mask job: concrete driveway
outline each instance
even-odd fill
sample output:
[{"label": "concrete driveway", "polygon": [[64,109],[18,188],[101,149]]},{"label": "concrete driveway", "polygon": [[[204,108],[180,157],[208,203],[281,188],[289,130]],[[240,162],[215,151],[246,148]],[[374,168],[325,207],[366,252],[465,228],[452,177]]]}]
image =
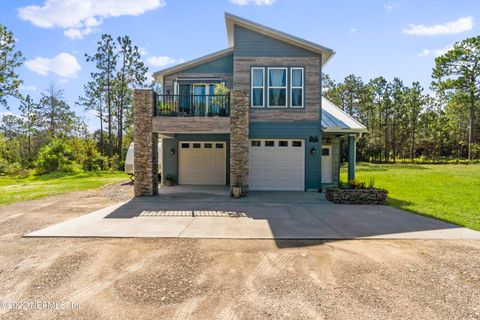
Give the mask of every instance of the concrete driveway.
[{"label": "concrete driveway", "polygon": [[28,237],[164,237],[197,238],[266,239],[344,239],[367,238],[430,239],[480,239],[480,232],[475,231],[387,206],[351,205],[339,205],[328,202],[321,193],[309,192],[250,192],[248,197],[237,199],[230,198],[228,189],[224,187],[199,186],[193,187],[177,187],[161,188],[159,197],[135,198],[123,203],[108,207],[65,222],[50,226],[44,229],[27,234]]}]

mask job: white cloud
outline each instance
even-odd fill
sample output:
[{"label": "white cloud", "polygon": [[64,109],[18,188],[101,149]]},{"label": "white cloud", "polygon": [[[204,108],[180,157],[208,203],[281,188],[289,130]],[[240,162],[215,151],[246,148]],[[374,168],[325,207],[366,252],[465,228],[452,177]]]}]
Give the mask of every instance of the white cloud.
[{"label": "white cloud", "polygon": [[430,26],[410,24],[407,28],[404,28],[402,32],[407,34],[414,35],[426,35],[430,36],[433,35],[452,34],[456,34],[473,29],[474,21],[473,17],[463,17],[455,21],[451,21],[443,24],[434,25]]},{"label": "white cloud", "polygon": [[390,2],[386,4],[384,4],[384,9],[388,12],[392,11],[400,7],[400,5],[396,2]]},{"label": "white cloud", "polygon": [[20,90],[25,91],[37,91],[38,89],[38,87],[34,85],[27,85],[23,84],[20,86]]},{"label": "white cloud", "polygon": [[89,34],[93,32],[95,29],[88,27],[83,29],[77,28],[71,28],[67,29],[64,31],[64,35],[72,39],[82,39],[84,36]]},{"label": "white cloud", "polygon": [[140,47],[138,48],[140,55],[144,56],[148,55],[148,49],[144,47]]},{"label": "white cloud", "polygon": [[29,60],[25,62],[25,66],[30,70],[41,75],[47,75],[51,73],[55,74],[63,78],[72,78],[76,77],[78,72],[82,69],[81,66],[73,55],[66,53],[61,53],[52,58],[37,57],[33,59]]},{"label": "white cloud", "polygon": [[166,56],[151,56],[147,58],[147,63],[148,63],[153,66],[158,67],[163,67],[184,62],[184,59],[177,59]]},{"label": "white cloud", "polygon": [[277,1],[275,0],[230,0],[231,3],[242,6],[252,4],[259,6],[268,6],[273,4]]},{"label": "white cloud", "polygon": [[350,31],[350,33],[355,33],[359,30],[356,28],[351,28]]},{"label": "white cloud", "polygon": [[137,16],[154,9],[165,6],[165,0],[67,0],[46,0],[42,6],[36,5],[32,5],[20,8],[18,12],[21,19],[29,21],[35,26],[43,28],[50,28],[59,27],[65,29],[64,34],[73,39],[79,39],[88,34],[96,30],[95,28],[100,26],[105,18],[116,17],[127,15]]},{"label": "white cloud", "polygon": [[454,48],[450,45],[440,49],[425,49],[417,55],[419,56],[417,57],[423,57],[432,55],[436,57],[440,56],[444,54]]}]

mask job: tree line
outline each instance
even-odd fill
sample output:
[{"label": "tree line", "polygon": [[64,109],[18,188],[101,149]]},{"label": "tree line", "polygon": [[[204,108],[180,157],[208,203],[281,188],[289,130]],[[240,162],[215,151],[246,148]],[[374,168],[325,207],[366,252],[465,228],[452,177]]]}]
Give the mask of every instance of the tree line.
[{"label": "tree line", "polygon": [[[353,74],[346,76],[342,82],[334,82],[327,74],[323,75],[323,95],[367,127],[368,131],[357,143],[357,159],[361,161],[382,162],[413,161],[417,160],[439,162],[464,159],[472,160],[480,158],[480,145],[478,141],[480,134],[479,116],[480,112],[480,37],[469,38],[455,44],[453,48],[445,54],[436,58],[432,74],[432,82],[429,94],[417,81],[408,86],[397,77],[390,81],[381,76],[367,81]],[[342,154],[346,154],[346,145]]]},{"label": "tree line", "polygon": [[[147,68],[142,61],[139,49],[128,36],[114,38],[106,33],[100,36],[95,53],[85,53],[85,60],[95,67],[84,87],[84,91],[75,103],[86,111],[93,112],[98,118],[100,128],[92,133],[88,132],[85,120],[65,101],[63,89],[51,82],[36,102],[31,96],[19,93],[22,82],[17,72],[24,60],[22,52],[16,48],[16,40],[12,32],[0,23],[0,108],[8,110],[8,97],[15,97],[19,103],[19,114],[4,114],[0,123],[0,174],[35,168],[40,172],[79,168],[85,170],[122,168],[125,151],[133,139],[132,112],[133,89],[147,85]],[[388,80],[381,76],[367,81],[356,75],[348,75],[342,82],[335,82],[327,75],[323,75],[323,95],[365,125],[369,131],[358,141],[357,158],[361,161],[384,162],[411,161],[439,161],[467,159],[474,160],[480,158],[480,123],[480,36],[454,43],[453,49],[435,59],[430,90],[426,90],[417,81],[407,85],[399,78]]]},{"label": "tree line", "polygon": [[74,104],[96,115],[101,127],[93,133],[89,132],[84,118],[77,114],[64,98],[64,90],[54,83],[50,83],[41,94],[40,100],[36,101],[29,95],[21,95],[20,90],[22,82],[17,72],[24,60],[22,52],[16,49],[15,37],[6,27],[0,24],[0,106],[9,111],[7,97],[15,97],[19,104],[19,114],[5,113],[0,120],[0,174],[8,174],[17,172],[23,169],[35,169],[40,173],[55,171],[110,169],[117,170],[123,167],[123,161],[126,150],[133,139],[132,116],[132,97],[134,88],[144,86],[147,80],[147,68],[142,61],[138,47],[134,45],[128,36],[114,38],[110,35],[103,34],[97,44],[97,50],[93,54],[85,53],[85,60],[94,65],[94,71],[90,75],[90,79],[84,86],[84,92]]}]

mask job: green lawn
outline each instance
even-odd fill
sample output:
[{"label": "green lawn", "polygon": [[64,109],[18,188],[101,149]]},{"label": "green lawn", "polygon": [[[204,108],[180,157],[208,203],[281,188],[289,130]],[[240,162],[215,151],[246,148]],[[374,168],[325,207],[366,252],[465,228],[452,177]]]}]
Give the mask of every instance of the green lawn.
[{"label": "green lawn", "polygon": [[54,174],[39,176],[32,175],[24,178],[20,177],[0,177],[0,206],[18,201],[25,200],[34,199],[42,197],[74,191],[84,190],[99,187],[108,184],[128,180],[128,176],[123,172],[84,172],[86,173],[66,174]]},{"label": "green lawn", "polygon": [[[368,183],[372,177],[376,187],[383,188],[389,191],[389,205],[424,215],[433,217],[477,230],[480,230],[480,165],[419,165],[415,164],[409,165],[391,165],[358,163],[357,168],[357,179]],[[347,169],[344,165],[341,170],[341,182],[347,182]]]}]

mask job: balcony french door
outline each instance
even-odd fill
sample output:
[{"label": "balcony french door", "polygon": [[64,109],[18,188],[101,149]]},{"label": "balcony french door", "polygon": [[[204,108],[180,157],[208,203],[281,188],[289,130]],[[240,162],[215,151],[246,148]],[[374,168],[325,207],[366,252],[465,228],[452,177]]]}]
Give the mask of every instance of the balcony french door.
[{"label": "balcony french door", "polygon": [[219,94],[215,94],[215,89],[216,85],[212,83],[207,83],[179,84],[175,83],[173,96],[167,89],[166,94],[157,95],[157,114],[163,116],[183,116],[188,117],[192,116],[201,117],[212,117],[216,116],[223,117],[230,115],[230,97],[229,93]]},{"label": "balcony french door", "polygon": [[[213,106],[211,98],[214,95],[215,85],[211,84],[194,84],[193,86],[194,104],[198,107],[195,108],[196,116],[207,116],[215,111],[211,109]],[[208,94],[207,92],[208,89]]]}]

